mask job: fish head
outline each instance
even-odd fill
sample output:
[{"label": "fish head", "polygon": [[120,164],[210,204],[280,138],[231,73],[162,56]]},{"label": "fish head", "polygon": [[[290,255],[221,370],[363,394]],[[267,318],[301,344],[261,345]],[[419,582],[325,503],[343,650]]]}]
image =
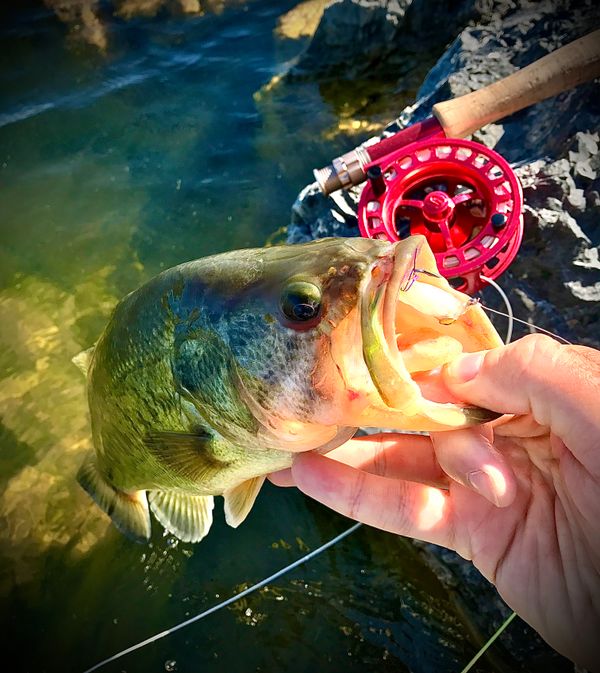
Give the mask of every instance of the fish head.
[{"label": "fish head", "polygon": [[219,290],[214,305],[212,327],[227,345],[235,363],[237,393],[258,423],[260,443],[294,451],[329,448],[351,435],[359,425],[413,431],[454,429],[491,419],[492,415],[454,399],[444,385],[440,369],[460,353],[497,347],[502,341],[477,302],[452,288],[438,272],[433,255],[424,236],[415,236],[397,243],[360,238],[324,239],[303,244],[238,253],[229,269],[224,257],[213,275],[213,290]]}]

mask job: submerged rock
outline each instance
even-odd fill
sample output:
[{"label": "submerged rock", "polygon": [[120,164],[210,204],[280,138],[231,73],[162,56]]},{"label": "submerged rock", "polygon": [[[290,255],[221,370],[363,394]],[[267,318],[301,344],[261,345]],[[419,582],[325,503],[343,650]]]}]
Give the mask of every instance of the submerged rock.
[{"label": "submerged rock", "polygon": [[325,8],[329,4],[329,0],[304,0],[279,18],[276,32],[281,37],[291,39],[296,39],[313,36],[319,24]]},{"label": "submerged rock", "polygon": [[55,13],[58,19],[67,26],[70,38],[78,42],[84,43],[103,51],[107,49],[109,42],[108,30],[110,22],[115,19],[131,19],[135,17],[153,17],[163,11],[188,15],[200,15],[207,11],[221,11],[229,0],[111,0],[107,3],[100,0],[43,0],[44,4]]}]

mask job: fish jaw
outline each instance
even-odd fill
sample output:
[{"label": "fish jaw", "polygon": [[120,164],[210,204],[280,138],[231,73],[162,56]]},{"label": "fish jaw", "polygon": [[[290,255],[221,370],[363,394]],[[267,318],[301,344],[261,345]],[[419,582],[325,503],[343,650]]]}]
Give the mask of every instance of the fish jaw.
[{"label": "fish jaw", "polygon": [[453,289],[437,270],[434,256],[423,236],[414,236],[396,244],[388,255],[373,265],[370,279],[366,280],[361,300],[360,315],[363,357],[379,399],[375,399],[360,412],[357,422],[363,425],[414,431],[436,431],[454,429],[489,421],[499,416],[494,412],[466,405],[452,395],[443,382],[440,369],[461,353],[488,349],[501,345],[500,337],[477,302],[468,296]]}]

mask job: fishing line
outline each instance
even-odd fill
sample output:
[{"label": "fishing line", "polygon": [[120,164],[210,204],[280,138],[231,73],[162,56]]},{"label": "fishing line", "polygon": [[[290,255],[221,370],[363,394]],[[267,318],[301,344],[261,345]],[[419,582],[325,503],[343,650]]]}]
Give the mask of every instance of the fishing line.
[{"label": "fishing line", "polygon": [[[479,277],[484,281],[492,286],[500,295],[504,302],[507,309],[508,326],[504,344],[508,344],[511,342],[513,331],[514,315],[511,303],[507,295],[501,287],[493,279],[483,276]],[[482,305],[483,309],[487,308]]]},{"label": "fishing line", "polygon": [[166,630],[156,634],[147,639],[127,648],[87,669],[82,673],[92,673],[105,665],[161,639],[225,607],[258,590],[273,581],[323,552],[348,536],[361,527],[362,523],[357,523],[352,526],[316,549],[257,583],[252,586],[212,607]]},{"label": "fishing line", "polygon": [[[512,341],[513,327],[515,321],[523,324],[554,337],[568,344],[571,343],[562,337],[532,323],[516,318],[508,296],[498,283],[492,279],[482,275],[481,279],[493,287],[501,297],[507,309],[507,314],[480,304],[484,310],[506,317],[508,321],[507,331],[504,342],[508,344]],[[474,656],[462,670],[461,673],[468,673],[479,659],[484,655],[496,640],[515,618],[518,615],[513,611],[488,640],[477,652]]]},{"label": "fishing line", "polygon": [[561,336],[553,332],[539,326],[534,323],[517,318],[513,315],[512,317],[506,313],[486,306],[481,304],[482,308],[487,311],[503,316],[507,318],[512,319],[512,321],[520,323],[528,327],[536,330],[547,335],[555,338],[567,345],[572,345],[572,342]]},{"label": "fishing line", "polygon": [[517,615],[516,612],[512,612],[509,616],[486,643],[483,646],[461,671],[461,673],[468,673],[474,665],[489,648],[514,619]]}]

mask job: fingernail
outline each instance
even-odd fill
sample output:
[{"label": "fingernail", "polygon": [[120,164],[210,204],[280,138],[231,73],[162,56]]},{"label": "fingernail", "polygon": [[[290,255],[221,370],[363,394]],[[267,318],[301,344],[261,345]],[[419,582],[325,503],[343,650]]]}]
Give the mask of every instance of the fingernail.
[{"label": "fingernail", "polygon": [[481,367],[484,357],[484,353],[469,353],[460,356],[447,365],[446,372],[449,378],[456,383],[463,383],[472,380],[478,373]]},{"label": "fingernail", "polygon": [[499,499],[492,480],[488,474],[480,469],[467,474],[467,479],[470,486],[476,491],[497,507],[499,506]]}]

